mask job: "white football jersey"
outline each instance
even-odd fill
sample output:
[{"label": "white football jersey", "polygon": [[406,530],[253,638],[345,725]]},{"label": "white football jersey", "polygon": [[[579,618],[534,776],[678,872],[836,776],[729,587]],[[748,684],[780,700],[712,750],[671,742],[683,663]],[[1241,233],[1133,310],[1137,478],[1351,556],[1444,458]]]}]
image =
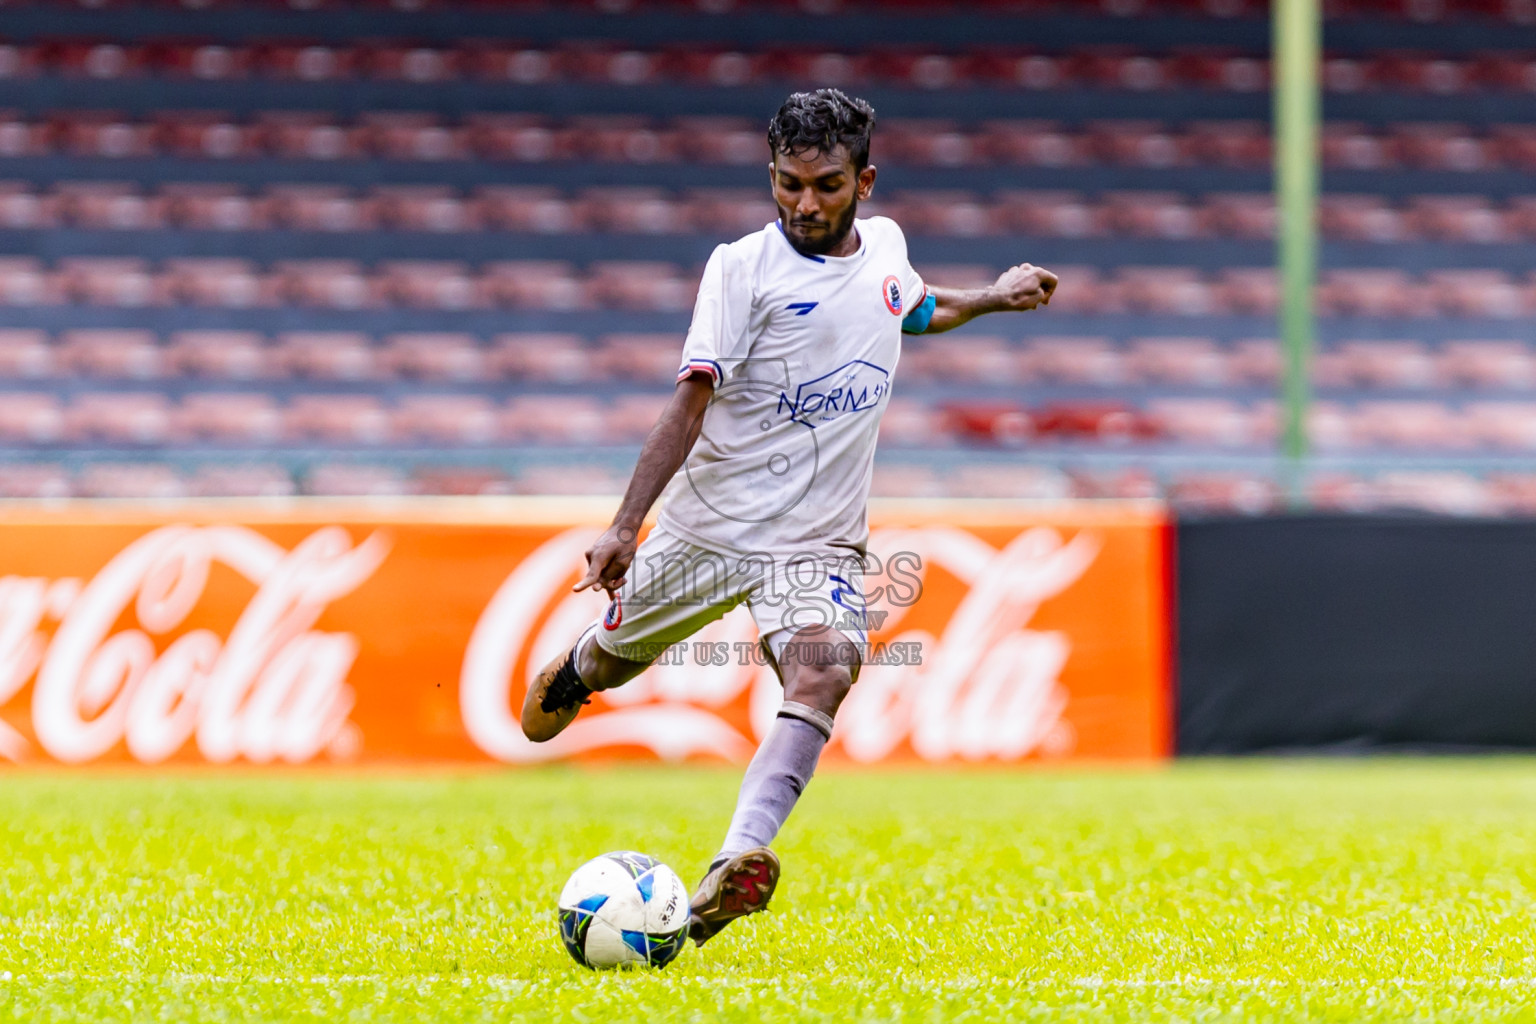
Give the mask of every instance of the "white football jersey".
[{"label": "white football jersey", "polygon": [[903,320],[927,299],[927,289],[910,264],[903,232],[890,218],[856,219],[860,248],[850,257],[804,256],[792,247],[777,221],[733,243],[716,247],[705,268],[678,378],[702,371],[712,377],[717,393],[706,411],[697,443],[663,495],[659,519],[672,533],[700,546],[726,554],[823,552],[829,547],[863,552],[868,537],[867,504],[879,423],[888,404],[900,353]]}]

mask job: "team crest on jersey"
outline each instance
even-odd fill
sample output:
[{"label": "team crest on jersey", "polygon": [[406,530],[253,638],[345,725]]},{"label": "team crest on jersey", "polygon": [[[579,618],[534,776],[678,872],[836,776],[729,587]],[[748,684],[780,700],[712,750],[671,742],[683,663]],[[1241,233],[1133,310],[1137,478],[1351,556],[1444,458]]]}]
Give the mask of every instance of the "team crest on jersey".
[{"label": "team crest on jersey", "polygon": [[611,631],[617,629],[622,622],[623,617],[621,599],[615,594],[604,616],[603,623],[605,629]]},{"label": "team crest on jersey", "polygon": [[882,286],[883,298],[888,309],[893,315],[900,315],[902,310],[902,297],[900,285],[898,278],[894,276],[888,276],[884,281]]}]

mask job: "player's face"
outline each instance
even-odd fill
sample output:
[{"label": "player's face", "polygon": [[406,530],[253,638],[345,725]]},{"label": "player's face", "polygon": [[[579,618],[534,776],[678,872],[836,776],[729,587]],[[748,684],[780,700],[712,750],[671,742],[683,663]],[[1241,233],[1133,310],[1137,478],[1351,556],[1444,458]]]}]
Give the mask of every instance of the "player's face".
[{"label": "player's face", "polygon": [[846,147],[839,146],[828,154],[810,153],[801,154],[777,153],[770,167],[773,193],[785,235],[798,252],[809,255],[822,255],[834,252],[849,239],[859,200],[869,199],[875,178],[875,168],[871,165],[857,172]]}]

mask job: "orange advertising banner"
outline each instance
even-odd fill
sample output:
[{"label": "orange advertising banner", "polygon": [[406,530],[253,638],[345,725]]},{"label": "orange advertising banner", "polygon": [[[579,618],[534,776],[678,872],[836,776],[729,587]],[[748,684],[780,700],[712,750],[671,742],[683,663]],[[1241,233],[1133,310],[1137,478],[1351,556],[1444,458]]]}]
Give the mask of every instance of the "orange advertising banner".
[{"label": "orange advertising banner", "polygon": [[[569,591],[614,504],[606,499],[406,499],[386,504],[293,501],[273,505],[208,503],[155,507],[107,503],[0,507],[0,762],[303,763],[462,761],[533,763],[578,756],[745,760],[783,699],[747,611],[740,607],[667,653],[636,681],[599,695],[556,740],[537,746],[522,737],[517,717],[528,679],[606,610],[604,596]],[[1037,758],[1149,759],[1170,753],[1166,521],[1159,506],[1137,503],[1041,505],[977,502],[874,504],[868,575],[870,646],[858,681],[840,713],[828,757],[850,762],[1003,762]]]}]

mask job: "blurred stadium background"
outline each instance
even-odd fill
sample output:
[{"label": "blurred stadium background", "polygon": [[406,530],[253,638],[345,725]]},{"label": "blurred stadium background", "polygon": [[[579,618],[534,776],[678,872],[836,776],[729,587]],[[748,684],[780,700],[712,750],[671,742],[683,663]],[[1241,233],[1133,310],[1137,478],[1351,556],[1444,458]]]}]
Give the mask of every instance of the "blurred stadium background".
[{"label": "blurred stadium background", "polygon": [[[461,0],[39,0],[0,7],[0,497],[455,493],[617,493],[670,386],[700,267],[712,247],[769,221],[763,125],[789,90],[833,83],[869,98],[879,113],[877,211],[903,223],[917,267],[936,283],[983,282],[1020,259],[1056,268],[1064,282],[1049,310],[910,343],[881,442],[878,495],[1168,497],[1177,508],[1259,512],[1280,504],[1268,9],[1253,0],[1072,0],[941,5],[891,0],[528,3]],[[1536,22],[1532,0],[1347,0],[1326,5],[1318,343],[1305,501],[1320,509],[1419,508],[1480,515],[1536,513],[1536,278],[1528,255],[1536,229],[1536,50],[1517,48]]]}]

